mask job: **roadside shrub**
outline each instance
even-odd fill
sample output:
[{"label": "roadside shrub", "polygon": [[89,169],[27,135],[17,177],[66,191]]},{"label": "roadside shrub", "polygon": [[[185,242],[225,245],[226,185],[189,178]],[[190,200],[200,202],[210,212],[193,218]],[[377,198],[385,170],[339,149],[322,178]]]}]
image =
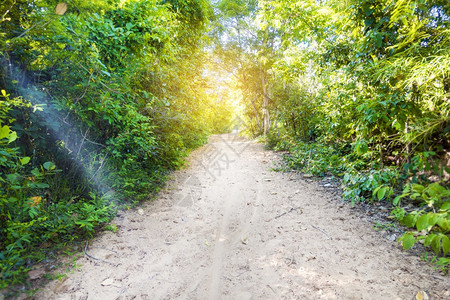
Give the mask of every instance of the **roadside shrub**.
[{"label": "roadside shrub", "polygon": [[445,256],[450,253],[450,241],[449,237],[450,229],[450,190],[443,187],[437,183],[432,183],[427,185],[411,184],[405,186],[403,193],[394,199],[394,204],[399,205],[403,202],[414,202],[422,208],[407,213],[404,208],[399,206],[392,212],[400,223],[413,229],[406,233],[398,240],[406,250],[412,248],[416,242],[421,242],[427,247],[431,247],[436,254],[441,254]]},{"label": "roadside shrub", "polygon": [[343,177],[344,192],[343,199],[353,203],[357,202],[389,200],[394,192],[392,186],[395,186],[400,176],[399,172],[394,168],[385,168],[380,170],[360,171],[349,170]]},{"label": "roadside shrub", "polygon": [[339,155],[339,151],[332,147],[318,143],[313,143],[309,144],[301,142],[298,142],[289,148],[290,153],[284,157],[289,167],[317,176],[323,177],[327,174],[340,174],[345,169],[345,165],[343,165]]}]

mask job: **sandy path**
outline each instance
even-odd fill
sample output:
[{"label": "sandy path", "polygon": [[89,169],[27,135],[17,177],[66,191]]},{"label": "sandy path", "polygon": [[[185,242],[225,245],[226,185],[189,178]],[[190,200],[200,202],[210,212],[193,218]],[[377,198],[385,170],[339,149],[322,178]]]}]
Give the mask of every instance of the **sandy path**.
[{"label": "sandy path", "polygon": [[277,159],[276,154],[264,150],[261,145],[238,139],[233,135],[214,136],[208,145],[193,153],[190,168],[176,173],[167,190],[161,193],[157,200],[147,204],[141,209],[122,213],[114,222],[120,228],[116,233],[106,232],[91,242],[88,253],[108,261],[115,265],[90,259],[85,256],[78,259],[77,264],[80,268],[62,279],[51,282],[35,295],[36,299],[273,299],[411,299],[421,290],[427,290],[433,299],[450,299],[449,280],[430,269],[416,257],[410,255],[375,231],[370,223],[359,217],[349,208],[318,189],[314,183],[307,183],[293,174],[271,172],[272,161]]}]

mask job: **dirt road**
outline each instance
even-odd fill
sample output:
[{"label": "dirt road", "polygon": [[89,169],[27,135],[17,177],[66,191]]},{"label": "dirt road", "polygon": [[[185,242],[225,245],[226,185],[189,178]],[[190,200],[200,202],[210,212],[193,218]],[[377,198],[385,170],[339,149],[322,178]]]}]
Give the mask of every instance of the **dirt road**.
[{"label": "dirt road", "polygon": [[102,260],[95,260],[84,255],[75,262],[78,267],[60,280],[53,281],[35,295],[36,299],[278,299],[414,299],[418,291],[427,291],[432,299],[450,299],[449,279],[432,270],[418,258],[402,251],[397,244],[386,239],[373,229],[371,224],[348,207],[317,188],[316,184],[302,180],[294,173],[284,174],[270,171],[273,161],[278,159],[276,154],[263,150],[263,146],[230,135],[213,136],[209,144],[193,153],[190,158],[190,167],[175,173],[166,190],[154,201],[139,209],[121,213],[113,223],[118,226],[117,233],[107,232],[90,242],[87,253]]}]

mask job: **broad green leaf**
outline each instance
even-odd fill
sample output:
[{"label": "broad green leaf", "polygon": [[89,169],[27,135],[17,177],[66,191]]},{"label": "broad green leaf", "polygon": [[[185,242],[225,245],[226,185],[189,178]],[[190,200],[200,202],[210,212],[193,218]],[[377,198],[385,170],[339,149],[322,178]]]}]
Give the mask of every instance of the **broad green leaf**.
[{"label": "broad green leaf", "polygon": [[416,241],[414,236],[411,234],[408,233],[404,235],[398,240],[401,241],[401,242],[402,247],[406,250],[410,250],[408,249],[412,248]]},{"label": "broad green leaf", "polygon": [[49,171],[55,169],[56,166],[55,165],[53,162],[45,162],[43,165],[44,168]]},{"label": "broad green leaf", "polygon": [[34,168],[31,172],[32,175],[36,177],[40,175],[40,173],[38,169],[39,168]]},{"label": "broad green leaf", "polygon": [[440,184],[435,182],[435,183],[430,184],[427,188],[428,193],[429,191],[430,196],[435,196],[435,195],[444,193],[446,190],[445,188],[440,185]]},{"label": "broad green leaf", "polygon": [[405,185],[404,189],[403,190],[403,195],[408,194],[411,192],[411,185]]},{"label": "broad green leaf", "polygon": [[437,213],[428,213],[429,219],[428,217],[428,222],[430,226],[432,226],[436,225],[436,224],[442,217],[442,215]]},{"label": "broad green leaf", "polygon": [[448,236],[444,235],[443,237],[442,235],[442,248],[444,256],[448,254],[450,251],[450,240]]},{"label": "broad green leaf", "polygon": [[418,231],[423,231],[421,230],[428,229],[428,231],[430,226],[429,221],[429,215],[427,214],[422,214],[418,219],[416,225],[416,227]]},{"label": "broad green leaf", "polygon": [[445,231],[443,232],[449,232],[450,230],[450,220],[446,218],[439,218],[437,221],[437,225]]},{"label": "broad green leaf", "polygon": [[9,136],[10,128],[9,126],[5,125],[4,126],[0,128],[0,139],[2,139]]},{"label": "broad green leaf", "polygon": [[8,96],[5,90],[2,89],[1,92],[4,97],[7,97]]},{"label": "broad green leaf", "polygon": [[368,150],[368,147],[365,141],[359,141],[356,146],[356,150],[355,148],[357,154],[361,155],[365,154]]},{"label": "broad green leaf", "polygon": [[450,210],[450,201],[446,201],[448,202],[444,202],[440,208],[441,211],[446,211]]},{"label": "broad green leaf", "polygon": [[30,157],[22,157],[24,158],[20,158],[20,162],[22,165],[26,165],[30,160]]},{"label": "broad green leaf", "polygon": [[437,235],[435,235],[432,239],[431,243],[431,247],[436,254],[438,254],[440,252],[441,240],[441,236]]},{"label": "broad green leaf", "polygon": [[424,246],[428,246],[426,247],[430,246],[435,236],[435,234],[430,234],[428,235],[427,235],[424,241]]},{"label": "broad green leaf", "polygon": [[400,204],[401,203],[401,199],[407,196],[405,195],[400,195],[396,197],[395,197],[393,201],[393,205],[395,205],[395,206]]},{"label": "broad green leaf", "polygon": [[382,187],[377,193],[377,197],[380,202],[385,197],[386,193],[389,189],[389,187],[385,186],[386,187]]},{"label": "broad green leaf", "polygon": [[422,193],[424,191],[425,187],[422,185],[416,184],[412,184],[411,187],[413,192],[420,193]]},{"label": "broad green leaf", "polygon": [[415,226],[417,219],[417,215],[411,214],[410,214],[401,220],[401,222],[402,224],[409,227],[415,227]]},{"label": "broad green leaf", "polygon": [[17,134],[14,130],[9,136],[8,139],[8,143],[10,143],[16,140],[17,138]]},{"label": "broad green leaf", "polygon": [[377,187],[374,191],[373,189],[372,197],[376,197],[375,196],[377,193],[383,186],[381,186]]},{"label": "broad green leaf", "polygon": [[422,196],[421,195],[421,193],[414,193],[410,195],[410,198],[414,200],[418,197]]}]

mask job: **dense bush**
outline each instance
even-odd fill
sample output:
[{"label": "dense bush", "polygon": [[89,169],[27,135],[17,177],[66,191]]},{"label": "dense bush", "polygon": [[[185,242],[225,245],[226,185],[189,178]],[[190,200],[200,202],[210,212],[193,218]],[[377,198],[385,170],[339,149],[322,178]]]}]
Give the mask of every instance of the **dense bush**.
[{"label": "dense bush", "polygon": [[[422,240],[438,254],[445,256],[449,253],[448,203],[449,167],[449,82],[449,7],[443,1],[351,1],[344,4],[338,1],[322,3],[314,1],[295,2],[275,1],[262,1],[260,16],[263,30],[280,30],[284,34],[283,45],[278,49],[271,49],[276,56],[268,89],[272,91],[271,115],[276,119],[271,133],[283,131],[285,136],[277,144],[285,147],[284,141],[290,141],[289,152],[286,161],[290,166],[318,176],[327,174],[342,176],[344,192],[343,197],[353,203],[361,201],[387,201],[396,206],[394,214],[401,223],[418,230],[407,234],[399,240],[407,250],[418,240]],[[414,206],[407,212],[401,202]],[[288,18],[296,20],[288,23],[281,21]]]},{"label": "dense bush", "polygon": [[75,0],[65,3],[49,0],[7,0],[0,3],[0,129],[0,261],[0,289],[24,282],[32,264],[52,255],[52,249],[65,247],[70,242],[91,237],[97,228],[108,222],[120,205],[131,205],[151,197],[161,186],[170,171],[182,165],[184,157],[193,149],[203,144],[214,130],[227,128],[232,116],[221,113],[214,104],[217,100],[207,96],[211,81],[203,75],[207,53],[203,49],[207,42],[205,33],[212,12],[209,2],[201,0],[159,1],[155,0],[135,1],[95,1]]}]

